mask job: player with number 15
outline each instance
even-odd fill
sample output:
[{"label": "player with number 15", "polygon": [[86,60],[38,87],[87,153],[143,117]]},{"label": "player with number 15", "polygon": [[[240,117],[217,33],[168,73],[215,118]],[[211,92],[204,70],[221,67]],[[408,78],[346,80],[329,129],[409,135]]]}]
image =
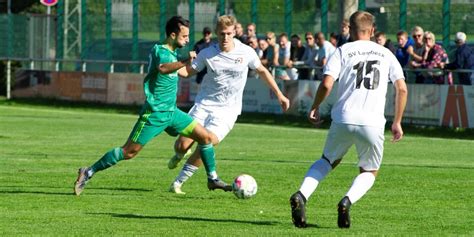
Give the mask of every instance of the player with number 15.
[{"label": "player with number 15", "polygon": [[360,173],[354,180],[349,190],[338,204],[338,225],[341,229],[350,227],[349,208],[357,201],[372,187],[381,164],[383,155],[384,129],[386,120],[384,115],[387,87],[392,83],[396,91],[395,110],[391,131],[393,135],[393,142],[399,141],[403,136],[401,122],[406,103],[407,90],[402,69],[392,52],[370,40],[374,33],[375,18],[368,12],[357,11],[350,18],[350,34],[354,42],[347,43],[340,47],[336,51],[329,59],[324,69],[324,78],[318,89],[309,116],[310,121],[316,124],[321,123],[318,110],[321,103],[329,94],[336,80],[339,79],[337,86],[337,100],[331,111],[332,123],[328,133],[322,156],[308,170],[299,190],[290,197],[292,220],[296,227],[306,227],[305,204],[318,185],[330,171],[338,165],[351,146],[355,144],[359,160],[358,164]]}]

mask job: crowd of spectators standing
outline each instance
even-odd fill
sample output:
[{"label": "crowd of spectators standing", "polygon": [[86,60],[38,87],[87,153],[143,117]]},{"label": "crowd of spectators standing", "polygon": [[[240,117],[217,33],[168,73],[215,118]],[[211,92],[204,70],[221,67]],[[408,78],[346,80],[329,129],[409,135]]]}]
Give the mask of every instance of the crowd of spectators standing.
[{"label": "crowd of spectators standing", "polygon": [[[296,80],[300,79],[318,80],[322,78],[322,69],[331,55],[335,52],[337,47],[351,41],[349,30],[349,21],[343,19],[338,33],[330,33],[328,40],[323,32],[306,32],[303,39],[297,34],[289,36],[285,33],[265,32],[262,37],[258,37],[256,24],[252,23],[246,25],[245,30],[241,23],[236,25],[236,38],[254,49],[264,65],[274,71],[276,78],[283,80]],[[383,31],[376,32],[373,37],[373,41],[389,49],[396,57],[398,61],[405,70],[405,76],[413,78],[416,84],[454,84],[453,71],[457,76],[459,84],[470,85],[474,84],[474,73],[469,71],[474,69],[474,50],[466,44],[466,34],[462,32],[456,33],[455,38],[456,49],[450,61],[447,52],[441,45],[436,43],[435,35],[429,31],[424,31],[422,27],[416,25],[410,32],[402,31],[397,32],[396,37],[397,42],[393,43]],[[196,43],[195,51],[199,52],[202,48],[210,45],[212,33],[207,26],[203,31],[203,39]],[[198,76],[198,84],[203,76]]]}]

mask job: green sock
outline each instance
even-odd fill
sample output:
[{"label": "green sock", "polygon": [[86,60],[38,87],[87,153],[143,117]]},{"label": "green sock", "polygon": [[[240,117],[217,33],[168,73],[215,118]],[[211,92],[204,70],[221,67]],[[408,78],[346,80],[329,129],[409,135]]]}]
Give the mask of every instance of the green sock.
[{"label": "green sock", "polygon": [[116,164],[120,161],[124,159],[123,151],[122,148],[118,147],[111,150],[104,154],[104,156],[95,163],[95,164],[91,166],[91,169],[94,173],[108,168]]},{"label": "green sock", "polygon": [[213,179],[217,178],[216,169],[215,154],[214,149],[212,143],[208,144],[204,144],[206,145],[199,144],[198,147],[206,172],[209,178]]}]

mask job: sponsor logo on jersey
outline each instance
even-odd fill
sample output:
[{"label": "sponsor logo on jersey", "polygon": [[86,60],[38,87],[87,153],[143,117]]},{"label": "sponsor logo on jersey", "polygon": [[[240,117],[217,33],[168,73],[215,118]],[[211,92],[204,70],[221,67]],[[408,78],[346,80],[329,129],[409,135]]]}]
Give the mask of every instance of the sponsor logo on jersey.
[{"label": "sponsor logo on jersey", "polygon": [[239,58],[236,58],[234,62],[236,63],[234,64],[242,64],[243,62],[243,58],[241,57],[237,57]]}]

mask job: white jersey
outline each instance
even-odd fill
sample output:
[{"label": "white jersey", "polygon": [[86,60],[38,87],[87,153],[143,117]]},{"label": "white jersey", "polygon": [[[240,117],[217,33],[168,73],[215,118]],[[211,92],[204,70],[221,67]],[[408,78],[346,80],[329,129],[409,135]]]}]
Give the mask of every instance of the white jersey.
[{"label": "white jersey", "polygon": [[337,100],[332,109],[331,116],[334,122],[348,124],[374,126],[383,128],[386,122],[384,113],[386,98],[387,87],[390,82],[394,83],[397,79],[404,79],[403,71],[398,61],[392,52],[386,48],[374,42],[365,40],[361,40],[353,42],[347,43],[339,47],[334,54],[330,57],[324,70],[324,74],[332,76],[334,80],[339,79],[337,91]]},{"label": "white jersey", "polygon": [[192,68],[197,71],[200,71],[207,67],[207,73],[204,77],[199,91],[195,99],[195,103],[210,107],[225,107],[238,114],[241,114],[243,93],[247,78],[248,70],[260,67],[261,63],[259,58],[254,49],[249,46],[242,43],[238,40],[234,39],[235,48],[229,52],[224,52],[220,50],[219,44],[214,44],[209,47],[204,49],[198,54],[196,59],[192,63]]}]

